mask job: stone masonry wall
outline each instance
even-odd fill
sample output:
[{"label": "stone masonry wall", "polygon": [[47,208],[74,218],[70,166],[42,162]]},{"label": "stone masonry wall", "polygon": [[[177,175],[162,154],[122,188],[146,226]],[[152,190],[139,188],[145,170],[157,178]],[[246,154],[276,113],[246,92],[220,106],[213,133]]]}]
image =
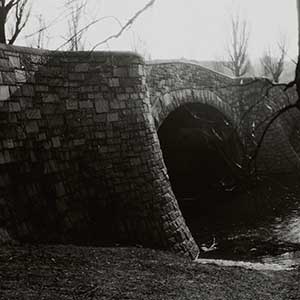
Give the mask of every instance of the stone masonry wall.
[{"label": "stone masonry wall", "polygon": [[[235,86],[237,82],[236,79],[227,76],[208,69],[197,64],[178,61],[160,61],[149,63],[146,68],[147,74],[147,81],[150,91],[151,104],[153,105],[158,98],[169,93],[183,89],[194,89],[212,91],[220,98],[227,100],[227,104],[232,106],[232,109],[238,108],[238,103],[238,99]],[[238,115],[238,109],[235,111]]]},{"label": "stone masonry wall", "polygon": [[[54,52],[0,45],[0,243],[12,239],[30,242],[54,242],[92,244],[140,244],[146,246],[172,250],[194,258],[199,250],[186,225],[172,191],[163,159],[156,130],[170,112],[186,102],[198,102],[212,105],[224,114],[238,128],[241,139],[252,134],[252,121],[259,122],[282,105],[282,97],[278,94],[271,95],[268,101],[260,102],[262,81],[254,79],[234,79],[193,64],[178,62],[150,64],[146,66],[140,57],[131,53],[105,52]],[[299,157],[294,145],[298,126],[290,123],[294,116],[290,114],[288,120],[278,120],[267,134],[260,160],[268,163],[265,168],[275,167],[276,171],[282,171],[289,161],[298,168]],[[245,122],[242,116],[255,101],[259,101]],[[257,137],[262,131],[258,126]]]},{"label": "stone masonry wall", "polygon": [[102,52],[89,53],[81,52],[49,52],[1,45],[0,50],[0,212],[0,227],[2,235],[25,241],[89,243],[98,244],[118,242],[170,249],[194,257],[198,254],[198,249],[182,217],[176,200],[170,187],[150,109],[149,96],[145,80],[144,63],[140,57],[130,53]]}]

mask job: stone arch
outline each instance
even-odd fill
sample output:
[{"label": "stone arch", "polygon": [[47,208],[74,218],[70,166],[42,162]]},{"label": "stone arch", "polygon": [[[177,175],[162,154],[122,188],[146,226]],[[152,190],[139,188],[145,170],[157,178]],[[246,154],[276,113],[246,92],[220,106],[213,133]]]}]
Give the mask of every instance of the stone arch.
[{"label": "stone arch", "polygon": [[200,103],[209,105],[215,108],[225,115],[231,122],[236,128],[239,121],[237,112],[232,109],[229,104],[224,101],[215,93],[207,89],[178,89],[158,96],[153,103],[151,111],[157,130],[163,122],[170,113],[184,104],[189,103]]},{"label": "stone arch", "polygon": [[[234,109],[214,92],[208,89],[178,89],[161,95],[153,102],[152,109],[152,114],[157,131],[160,139],[159,130],[160,128],[167,119],[181,109],[193,106],[199,106],[203,111],[203,116],[210,115],[211,120],[221,118],[227,122],[228,128],[224,130],[227,131],[227,137],[230,130],[229,134],[235,137],[231,141],[235,144],[233,148],[235,148],[233,151],[235,158],[239,160],[239,163],[242,163],[243,143],[242,133],[239,127],[239,121],[238,112]],[[164,153],[164,143],[161,143],[162,149]],[[221,159],[220,164],[224,163]],[[222,127],[220,131],[224,132]],[[168,165],[168,161],[164,162]],[[173,135],[171,133],[166,135]],[[180,122],[184,122],[182,119]],[[201,135],[201,132],[197,133]]]},{"label": "stone arch", "polygon": [[[210,118],[216,118],[213,120],[228,120],[230,124],[228,129],[228,133],[234,127],[238,125],[238,117],[232,108],[213,92],[209,90],[201,90],[185,89],[170,92],[166,94],[159,96],[152,107],[152,113],[160,141],[161,148],[173,191],[181,208],[180,202],[184,199],[191,199],[196,197],[197,193],[202,194],[201,199],[209,199],[208,195],[213,195],[202,191],[202,187],[208,187],[210,178],[215,178],[215,167],[219,168],[220,157],[213,158],[216,153],[212,151],[208,157],[204,155],[210,151],[202,152],[204,158],[197,160],[198,150],[207,147],[205,145],[201,148],[198,147],[201,143],[200,139],[194,143],[190,143],[191,139],[198,136],[202,129],[200,127],[191,129],[187,127],[183,117],[186,106],[196,108],[200,110],[204,109],[202,113]],[[179,147],[184,146],[178,151],[178,140],[183,141],[181,133],[185,130],[190,139],[184,141]],[[239,134],[235,132],[235,138],[229,141],[237,141],[238,145],[236,149],[240,150],[242,145]],[[173,122],[162,137],[159,131],[169,122]],[[221,164],[219,171],[221,170],[220,174],[224,178],[222,174],[228,174],[225,169],[221,169],[225,166]],[[193,146],[195,146],[194,152],[190,151]],[[184,211],[182,211],[184,217],[187,217]],[[172,140],[172,135],[177,141]],[[210,167],[211,173],[207,172]],[[169,149],[168,144],[172,146]],[[189,115],[189,111],[185,115]],[[183,130],[181,132],[176,129]],[[203,170],[203,174],[199,175]],[[201,183],[199,186],[199,179]]]},{"label": "stone arch", "polygon": [[[185,108],[192,117],[191,111],[186,108],[193,106],[198,106],[198,112],[203,109],[202,113],[204,117],[209,116],[214,122],[218,119],[227,123],[227,126],[219,127],[222,132],[227,131],[227,137],[230,136],[230,141],[237,145],[232,148],[235,148],[231,154],[235,156],[239,161],[239,163],[242,163],[242,155],[243,151],[242,134],[239,129],[239,121],[238,114],[228,103],[224,101],[214,92],[208,89],[178,89],[159,96],[153,103],[151,111],[159,138],[160,138],[159,131],[162,124],[173,114],[177,113],[180,109]],[[201,135],[201,130],[196,133],[194,131],[194,137]],[[174,133],[169,131],[167,139]],[[161,143],[161,147],[164,153],[164,143]],[[178,129],[181,125],[172,124]],[[179,123],[185,122],[182,118],[180,122],[178,119]],[[168,165],[167,160],[164,164]]]}]

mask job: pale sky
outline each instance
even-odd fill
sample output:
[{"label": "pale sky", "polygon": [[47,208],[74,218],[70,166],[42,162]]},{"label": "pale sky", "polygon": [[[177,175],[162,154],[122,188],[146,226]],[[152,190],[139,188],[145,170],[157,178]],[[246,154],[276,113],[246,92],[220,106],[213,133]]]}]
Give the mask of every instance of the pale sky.
[{"label": "pale sky", "polygon": [[[293,58],[297,55],[297,33],[296,10],[296,0],[156,0],[155,5],[149,9],[117,40],[110,41],[107,45],[103,45],[97,50],[132,50],[137,49],[144,54],[151,55],[152,59],[170,59],[183,58],[201,60],[212,60],[224,56],[225,43],[230,31],[229,20],[230,12],[239,10],[241,15],[248,20],[251,30],[249,45],[250,57],[260,57],[266,47],[274,47],[279,39],[285,36],[287,41],[289,56]],[[47,34],[50,38],[47,48],[55,49],[64,42],[62,36],[66,36],[67,28],[67,20],[63,0],[33,0],[33,10],[31,20],[26,29],[27,34],[37,29],[37,14],[43,14],[47,24],[52,23]],[[105,16],[115,16],[123,25],[139,9],[143,7],[149,0],[88,0],[88,8],[84,23]],[[119,30],[120,26],[114,18],[107,18],[95,25],[88,31],[86,47],[89,48]],[[16,43],[23,45],[30,45],[30,39],[25,40],[22,36]]]}]

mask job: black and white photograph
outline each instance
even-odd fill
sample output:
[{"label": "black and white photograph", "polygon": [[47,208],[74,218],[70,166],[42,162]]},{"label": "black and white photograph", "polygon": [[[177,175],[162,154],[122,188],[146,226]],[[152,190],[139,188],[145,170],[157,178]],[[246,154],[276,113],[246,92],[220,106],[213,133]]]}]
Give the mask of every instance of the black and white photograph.
[{"label": "black and white photograph", "polygon": [[300,300],[300,0],[8,0],[0,0],[0,300]]}]

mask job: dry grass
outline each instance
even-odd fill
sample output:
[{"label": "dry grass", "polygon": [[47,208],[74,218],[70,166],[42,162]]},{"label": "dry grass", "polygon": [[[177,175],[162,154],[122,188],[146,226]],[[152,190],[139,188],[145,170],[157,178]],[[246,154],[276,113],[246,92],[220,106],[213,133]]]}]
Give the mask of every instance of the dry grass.
[{"label": "dry grass", "polygon": [[127,299],[172,300],[176,299],[231,300],[257,299],[274,300],[300,299],[300,272],[294,271],[266,271],[262,272],[238,268],[220,267],[209,265],[200,265],[175,255],[153,250],[137,248],[101,248],[66,246],[26,246],[10,247],[0,247],[0,299],[47,299],[51,300],[64,299],[114,299],[118,300]]}]

